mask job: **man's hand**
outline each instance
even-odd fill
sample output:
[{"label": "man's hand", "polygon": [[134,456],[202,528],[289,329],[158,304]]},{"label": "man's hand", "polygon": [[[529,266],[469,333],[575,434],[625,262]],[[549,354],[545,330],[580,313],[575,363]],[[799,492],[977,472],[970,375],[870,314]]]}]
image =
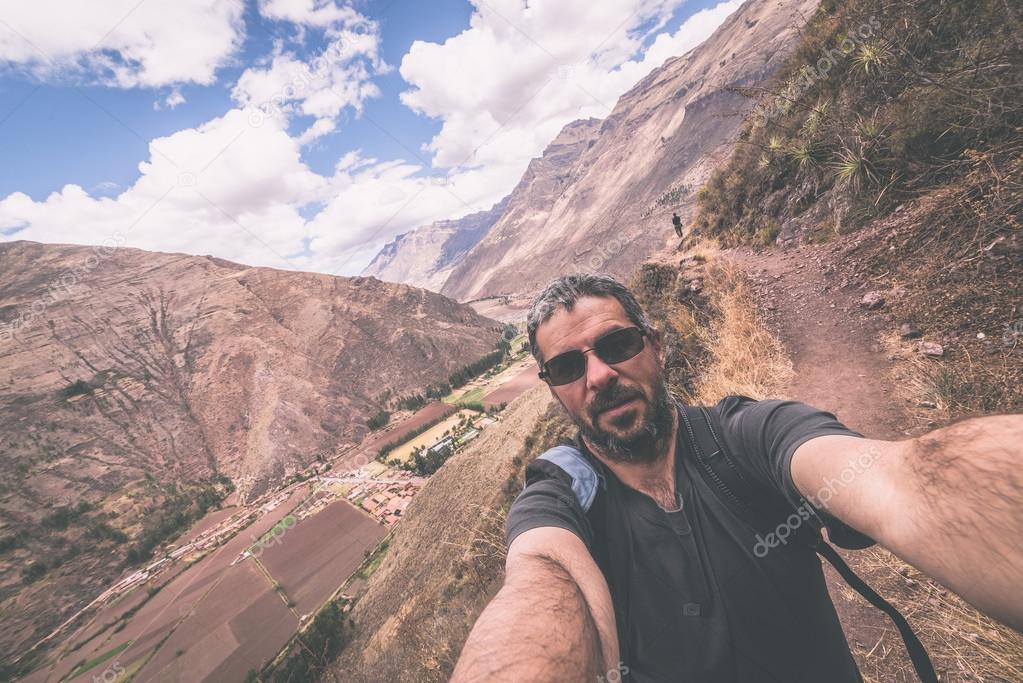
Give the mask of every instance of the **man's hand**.
[{"label": "man's hand", "polygon": [[561,528],[543,527],[529,530],[518,536],[509,547],[505,584],[480,616],[468,638],[452,678],[452,683],[495,681],[576,681],[592,683],[612,669],[618,671],[619,659],[614,611],[606,582],[582,541],[574,534]]},{"label": "man's hand", "polygon": [[997,416],[967,420],[908,441],[890,442],[835,435],[817,437],[798,447],[790,463],[794,483],[803,496],[850,526],[872,537],[887,549],[951,589],[985,613],[1023,632],[1023,416]]}]

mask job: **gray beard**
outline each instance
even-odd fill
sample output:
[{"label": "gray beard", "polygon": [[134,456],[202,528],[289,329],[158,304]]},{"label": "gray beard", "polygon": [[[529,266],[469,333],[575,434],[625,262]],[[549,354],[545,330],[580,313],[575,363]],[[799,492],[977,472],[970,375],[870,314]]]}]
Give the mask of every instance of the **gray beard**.
[{"label": "gray beard", "polygon": [[662,378],[655,387],[652,401],[644,412],[641,425],[637,433],[627,438],[620,438],[600,428],[594,418],[592,426],[573,416],[573,420],[579,428],[585,440],[611,461],[623,463],[645,463],[655,461],[660,456],[666,441],[672,434],[674,403],[670,397]]}]

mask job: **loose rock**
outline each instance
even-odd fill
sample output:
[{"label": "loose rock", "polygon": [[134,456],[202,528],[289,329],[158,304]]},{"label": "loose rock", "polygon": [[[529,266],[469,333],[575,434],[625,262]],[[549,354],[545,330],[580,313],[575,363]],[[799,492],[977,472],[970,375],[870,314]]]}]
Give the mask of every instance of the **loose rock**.
[{"label": "loose rock", "polygon": [[903,323],[900,327],[900,335],[901,339],[906,340],[916,339],[922,337],[922,332],[914,325],[910,323]]},{"label": "loose rock", "polygon": [[921,341],[918,345],[917,350],[920,354],[932,357],[942,357],[944,353],[943,345],[933,342]]},{"label": "loose rock", "polygon": [[877,291],[872,291],[865,294],[860,301],[860,305],[869,310],[875,310],[885,306],[885,299],[882,293]]}]

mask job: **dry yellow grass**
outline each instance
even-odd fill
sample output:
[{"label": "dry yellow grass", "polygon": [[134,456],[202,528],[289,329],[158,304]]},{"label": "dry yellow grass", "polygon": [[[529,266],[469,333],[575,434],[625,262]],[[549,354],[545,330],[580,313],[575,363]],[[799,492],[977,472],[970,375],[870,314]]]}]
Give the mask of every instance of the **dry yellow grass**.
[{"label": "dry yellow grass", "polygon": [[[937,670],[944,673],[942,680],[949,682],[1010,682],[1023,681],[1023,636],[983,615],[957,596],[881,547],[855,553],[851,558],[854,569],[868,580],[874,588],[884,595],[910,620],[931,656]],[[890,672],[880,668],[879,672],[871,669],[872,659],[876,653],[866,653],[860,663],[867,683],[888,683]],[[885,640],[889,646],[901,647],[900,639],[893,635]],[[861,600],[844,584],[840,589],[845,596]],[[907,680],[916,680],[905,661]]]},{"label": "dry yellow grass", "polygon": [[741,271],[729,261],[717,257],[716,245],[702,242],[695,251],[706,258],[705,291],[710,300],[713,316],[710,325],[698,326],[690,310],[681,309],[675,315],[677,325],[695,326],[695,334],[708,354],[707,362],[701,367],[692,397],[699,403],[712,404],[728,395],[739,394],[758,399],[778,396],[779,390],[792,378],[793,368],[781,343],[761,322],[749,287]]}]

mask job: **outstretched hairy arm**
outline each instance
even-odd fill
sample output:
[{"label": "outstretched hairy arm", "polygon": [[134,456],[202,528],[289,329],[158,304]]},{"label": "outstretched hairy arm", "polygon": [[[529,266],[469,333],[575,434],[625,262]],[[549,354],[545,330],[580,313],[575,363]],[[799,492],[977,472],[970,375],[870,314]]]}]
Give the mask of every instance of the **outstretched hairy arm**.
[{"label": "outstretched hairy arm", "polygon": [[516,538],[509,549],[505,584],[478,619],[464,647],[452,678],[452,683],[488,682],[579,681],[591,682],[618,666],[618,650],[613,609],[606,582],[583,543],[575,534],[560,528],[542,527],[526,531]]},{"label": "outstretched hairy arm", "polygon": [[806,442],[796,450],[790,465],[794,482],[804,496],[854,528],[865,533],[903,559],[951,589],[985,613],[1023,632],[1023,463],[1023,416],[1008,415],[970,419],[907,441],[889,442],[842,436],[822,436]]}]

